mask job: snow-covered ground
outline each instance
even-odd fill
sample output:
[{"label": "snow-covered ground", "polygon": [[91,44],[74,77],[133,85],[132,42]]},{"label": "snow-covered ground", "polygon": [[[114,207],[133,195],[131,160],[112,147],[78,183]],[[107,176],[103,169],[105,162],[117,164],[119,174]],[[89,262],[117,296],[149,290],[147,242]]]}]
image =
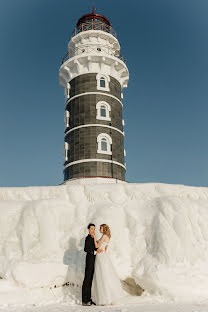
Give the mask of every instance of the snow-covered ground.
[{"label": "snow-covered ground", "polygon": [[159,303],[154,301],[147,303],[137,303],[129,304],[121,306],[103,307],[83,307],[79,305],[71,305],[66,302],[57,303],[49,304],[43,306],[36,304],[28,306],[24,305],[18,307],[14,305],[9,307],[5,304],[1,309],[0,307],[0,312],[84,312],[82,311],[89,312],[208,312],[208,305],[202,304],[185,304],[179,303],[175,304],[171,303]]},{"label": "snow-covered ground", "polygon": [[[65,311],[80,311],[84,309],[80,304],[80,293],[84,270],[85,255],[83,251],[84,239],[87,234],[86,226],[90,222],[94,222],[98,229],[101,222],[111,225],[112,237],[108,252],[119,276],[122,281],[131,281],[130,285],[124,282],[127,293],[126,301],[119,307],[98,307],[84,308],[88,311],[153,311],[183,311],[208,312],[208,188],[192,187],[181,185],[172,185],[156,183],[138,184],[101,184],[79,185],[73,184],[50,187],[0,188],[0,277],[0,311]],[[138,293],[138,284],[146,291],[140,296],[129,296]],[[71,286],[62,286],[67,282]]]}]

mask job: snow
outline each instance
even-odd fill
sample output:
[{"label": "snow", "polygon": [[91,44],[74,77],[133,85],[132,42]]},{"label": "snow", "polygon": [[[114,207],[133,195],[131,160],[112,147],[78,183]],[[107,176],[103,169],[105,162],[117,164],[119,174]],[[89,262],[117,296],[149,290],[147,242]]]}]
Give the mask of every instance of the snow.
[{"label": "snow", "polygon": [[[140,296],[130,296],[130,288],[125,288],[127,292],[126,302],[118,308],[122,311],[164,311],[168,311],[175,311],[176,306],[181,311],[207,311],[208,291],[208,188],[156,183],[136,184],[131,183],[111,184],[82,184],[70,183],[66,185],[47,187],[0,188],[0,277],[0,312],[4,310],[15,311],[22,307],[27,306],[27,311],[48,311],[35,308],[39,305],[47,304],[50,311],[59,311],[60,304],[63,312],[70,307],[70,311],[80,311],[80,304],[81,285],[83,279],[85,255],[83,250],[84,240],[87,233],[86,227],[89,222],[95,223],[98,231],[100,223],[106,223],[110,225],[112,233],[112,237],[108,252],[121,280],[132,279],[146,291]],[[108,307],[94,307],[94,311],[106,311]],[[111,307],[111,311],[116,311],[116,307]]]}]

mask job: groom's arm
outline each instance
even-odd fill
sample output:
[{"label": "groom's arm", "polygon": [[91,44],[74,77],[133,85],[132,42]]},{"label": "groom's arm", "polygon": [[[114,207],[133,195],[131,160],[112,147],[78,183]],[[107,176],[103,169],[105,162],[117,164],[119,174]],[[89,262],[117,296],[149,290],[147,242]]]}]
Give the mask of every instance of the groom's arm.
[{"label": "groom's arm", "polygon": [[85,242],[84,251],[90,254],[94,255],[95,253],[94,252],[94,248],[92,244],[91,245],[91,241],[88,236],[87,238],[86,236]]},{"label": "groom's arm", "polygon": [[98,248],[94,247],[94,255],[98,254],[97,253]]}]

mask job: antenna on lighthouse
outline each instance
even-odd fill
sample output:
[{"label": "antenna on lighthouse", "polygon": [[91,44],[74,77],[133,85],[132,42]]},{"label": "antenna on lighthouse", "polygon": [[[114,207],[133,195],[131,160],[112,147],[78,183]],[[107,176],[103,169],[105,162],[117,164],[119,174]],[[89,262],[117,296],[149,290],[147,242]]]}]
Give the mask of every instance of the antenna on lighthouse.
[{"label": "antenna on lighthouse", "polygon": [[94,14],[96,10],[94,4],[94,0],[93,3],[93,9],[92,13]]}]

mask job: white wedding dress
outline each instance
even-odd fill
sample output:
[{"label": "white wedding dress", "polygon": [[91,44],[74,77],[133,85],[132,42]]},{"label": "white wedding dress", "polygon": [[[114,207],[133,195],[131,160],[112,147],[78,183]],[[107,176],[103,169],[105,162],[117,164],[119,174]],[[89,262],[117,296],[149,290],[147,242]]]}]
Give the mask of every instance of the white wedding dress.
[{"label": "white wedding dress", "polygon": [[124,296],[123,290],[119,279],[115,271],[111,261],[108,255],[105,251],[106,246],[109,244],[109,240],[108,242],[103,242],[99,248],[104,251],[96,255],[95,264],[95,268],[92,285],[92,298],[96,305],[108,305],[121,303],[120,301]]}]

